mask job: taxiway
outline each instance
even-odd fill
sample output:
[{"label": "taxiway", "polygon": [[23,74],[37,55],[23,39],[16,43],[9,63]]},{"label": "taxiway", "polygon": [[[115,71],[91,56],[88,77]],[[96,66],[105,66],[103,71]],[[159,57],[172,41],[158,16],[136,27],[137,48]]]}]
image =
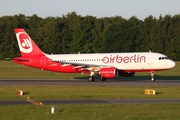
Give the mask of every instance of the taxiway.
[{"label": "taxiway", "polygon": [[71,80],[66,80],[48,79],[0,79],[0,86],[40,86],[44,85],[45,86],[180,86],[180,80],[158,80],[154,82],[152,82],[149,80],[116,80],[98,81],[98,80],[93,82],[89,82],[86,80],[77,80],[79,79]]}]

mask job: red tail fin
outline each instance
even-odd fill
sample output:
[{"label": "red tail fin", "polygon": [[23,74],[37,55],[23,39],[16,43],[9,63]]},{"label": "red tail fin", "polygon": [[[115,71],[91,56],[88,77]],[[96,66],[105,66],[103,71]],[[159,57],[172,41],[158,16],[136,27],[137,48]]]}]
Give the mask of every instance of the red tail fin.
[{"label": "red tail fin", "polygon": [[24,29],[20,28],[15,28],[16,37],[17,39],[20,51],[22,57],[35,56],[44,55],[42,51],[40,49],[29,36],[25,31]]}]

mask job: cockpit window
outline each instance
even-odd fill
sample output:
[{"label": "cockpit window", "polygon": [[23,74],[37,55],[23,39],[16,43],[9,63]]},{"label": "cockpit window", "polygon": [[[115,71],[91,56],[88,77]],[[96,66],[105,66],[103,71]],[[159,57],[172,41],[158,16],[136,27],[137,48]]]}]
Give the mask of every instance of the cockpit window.
[{"label": "cockpit window", "polygon": [[166,60],[170,58],[167,57],[159,57],[159,60]]}]

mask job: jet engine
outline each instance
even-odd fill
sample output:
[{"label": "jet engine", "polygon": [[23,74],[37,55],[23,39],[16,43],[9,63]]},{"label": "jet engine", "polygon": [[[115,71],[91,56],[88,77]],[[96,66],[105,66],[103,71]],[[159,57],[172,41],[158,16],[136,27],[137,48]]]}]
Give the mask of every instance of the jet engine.
[{"label": "jet engine", "polygon": [[118,74],[118,70],[115,68],[101,68],[99,72],[100,76],[104,78],[115,78]]}]

